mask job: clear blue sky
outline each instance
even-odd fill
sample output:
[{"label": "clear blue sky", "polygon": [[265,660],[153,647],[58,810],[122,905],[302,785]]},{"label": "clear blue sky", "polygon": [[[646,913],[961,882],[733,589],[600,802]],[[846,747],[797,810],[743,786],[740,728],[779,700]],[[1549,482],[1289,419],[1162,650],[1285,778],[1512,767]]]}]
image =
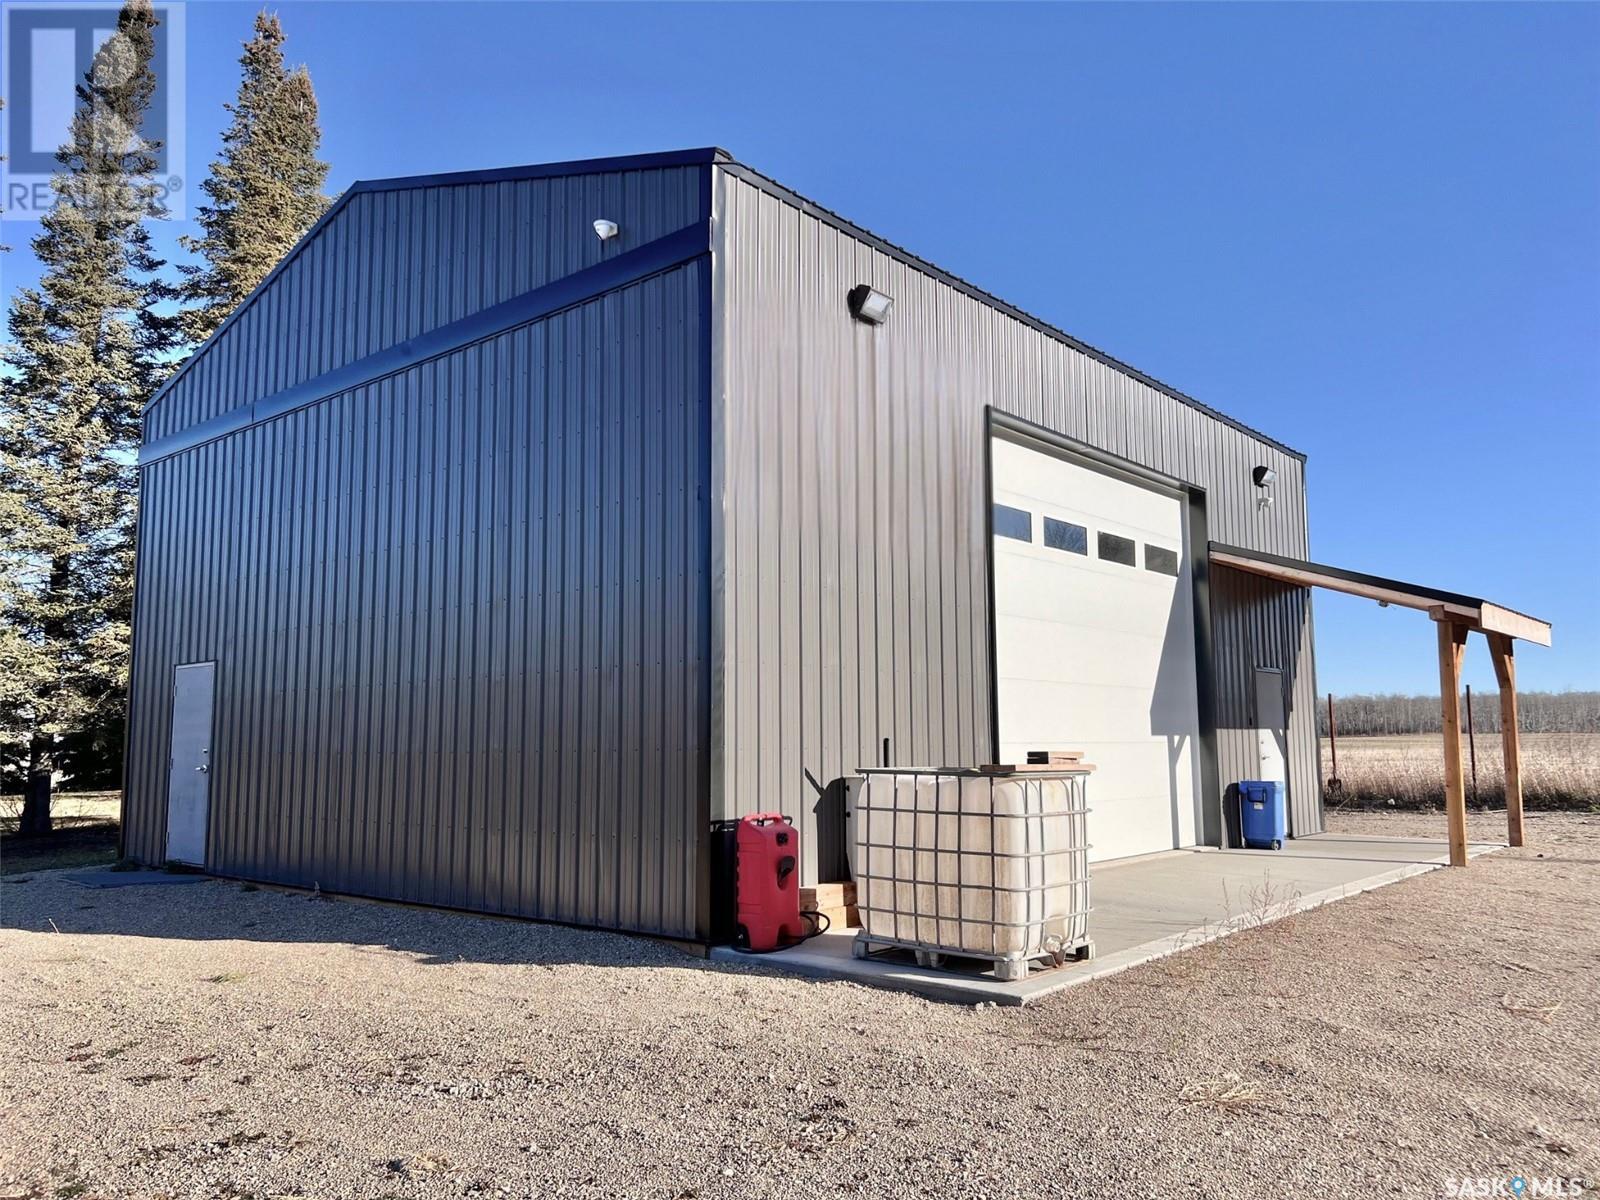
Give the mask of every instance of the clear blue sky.
[{"label": "clear blue sky", "polygon": [[[1554,621],[1556,648],[1520,653],[1524,688],[1600,688],[1600,5],[1560,5],[668,6],[290,2],[279,4],[293,60],[308,63],[319,93],[334,189],[363,178],[715,144],[881,234],[1308,454],[1314,558],[1481,595]],[[1433,630],[1424,616],[1319,592],[1316,602],[1319,683],[1324,690],[1437,691]],[[199,2],[188,4],[188,169],[196,178],[213,151],[255,6]],[[24,226],[8,225],[5,293],[33,275]],[[1474,638],[1467,681],[1492,687],[1487,655]]]}]

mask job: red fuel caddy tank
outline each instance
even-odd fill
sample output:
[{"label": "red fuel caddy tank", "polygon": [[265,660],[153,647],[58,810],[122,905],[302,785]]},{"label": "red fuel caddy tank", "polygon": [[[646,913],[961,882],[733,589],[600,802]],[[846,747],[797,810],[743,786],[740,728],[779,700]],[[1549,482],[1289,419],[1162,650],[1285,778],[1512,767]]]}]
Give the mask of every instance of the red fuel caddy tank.
[{"label": "red fuel caddy tank", "polygon": [[760,813],[743,816],[736,832],[736,869],[737,921],[749,950],[769,950],[803,939],[809,930],[800,917],[798,877],[799,852],[798,833],[783,815],[776,813]]}]

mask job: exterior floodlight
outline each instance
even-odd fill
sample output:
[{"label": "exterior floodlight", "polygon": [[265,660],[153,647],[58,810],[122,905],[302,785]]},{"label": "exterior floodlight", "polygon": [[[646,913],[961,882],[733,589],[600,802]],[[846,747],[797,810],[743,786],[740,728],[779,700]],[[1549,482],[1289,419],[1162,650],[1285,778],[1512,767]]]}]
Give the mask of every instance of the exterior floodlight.
[{"label": "exterior floodlight", "polygon": [[1276,481],[1276,472],[1271,468],[1264,466],[1258,466],[1253,469],[1252,476],[1255,487],[1264,488]]},{"label": "exterior floodlight", "polygon": [[866,284],[860,284],[850,290],[847,300],[850,312],[857,319],[870,325],[880,325],[885,321],[893,303],[892,298],[876,291]]},{"label": "exterior floodlight", "polygon": [[593,222],[593,227],[596,234],[602,242],[615,238],[620,234],[618,223],[610,220],[600,219]]}]

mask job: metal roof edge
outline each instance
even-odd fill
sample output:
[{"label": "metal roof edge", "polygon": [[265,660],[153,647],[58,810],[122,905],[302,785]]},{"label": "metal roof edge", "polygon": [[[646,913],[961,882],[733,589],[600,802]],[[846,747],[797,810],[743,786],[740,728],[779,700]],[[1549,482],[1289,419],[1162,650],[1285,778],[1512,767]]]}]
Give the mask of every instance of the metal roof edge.
[{"label": "metal roof edge", "polygon": [[1447,603],[1469,607],[1480,607],[1489,602],[1482,598],[1409,582],[1331,566],[1303,559],[1212,541],[1207,544],[1210,552],[1226,554],[1284,568],[1324,575],[1352,583],[1376,587],[1395,592],[1403,592]]},{"label": "metal roof edge", "polygon": [[355,195],[418,187],[445,186],[692,165],[716,165],[833,227],[1149,387],[1304,463],[1307,455],[1166,384],[856,224],[736,159],[730,152],[715,146],[671,151],[356,181],[349,186],[210,336],[191,353],[158,390],[142,411],[147,413],[169,393],[186,373],[349,203]]},{"label": "metal roof edge", "polygon": [[318,219],[208,337],[186,357],[144,406],[143,414],[151,411],[233,323],[240,318],[278,277],[350,202],[355,195],[431,186],[444,186],[609,172],[711,164],[729,158],[727,151],[714,147],[690,149],[507,167],[355,181],[338,196]]},{"label": "metal roof edge", "polygon": [[1548,647],[1552,644],[1552,623],[1486,599],[1300,559],[1211,541],[1207,550],[1221,565],[1307,587],[1324,587],[1376,600],[1381,604],[1397,603],[1410,608],[1427,610],[1435,619],[1467,620],[1471,628]]},{"label": "metal roof edge", "polygon": [[322,231],[362,188],[362,183],[358,180],[332,201],[326,210],[209,336],[184,359],[145,405],[142,411],[146,415],[169,393],[191,368],[235,322]]},{"label": "metal roof edge", "polygon": [[1068,333],[854,223],[720,150],[713,164],[831,226],[1001,312],[1014,319],[1198,411],[1305,463],[1307,455],[1253,428],[1106,353],[1072,336]]},{"label": "metal roof edge", "polygon": [[368,180],[359,185],[365,191],[377,192],[421,187],[458,185],[605,173],[618,171],[659,169],[682,166],[708,165],[727,158],[727,152],[717,147],[701,147],[681,150],[520,165]]}]

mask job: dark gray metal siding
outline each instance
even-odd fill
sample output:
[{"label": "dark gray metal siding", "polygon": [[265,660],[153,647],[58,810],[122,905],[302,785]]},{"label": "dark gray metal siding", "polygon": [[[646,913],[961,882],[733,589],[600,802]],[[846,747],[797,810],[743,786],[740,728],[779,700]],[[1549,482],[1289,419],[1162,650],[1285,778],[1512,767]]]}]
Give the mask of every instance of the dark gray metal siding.
[{"label": "dark gray metal siding", "polygon": [[[709,739],[708,261],[704,258],[404,372],[145,467],[127,785],[127,852],[145,861],[160,861],[164,843],[171,678],[175,664],[215,659],[218,694],[208,862],[215,871],[324,889],[692,937],[699,929]],[[206,387],[246,377],[245,391],[287,383],[396,336],[360,288],[341,292],[326,279],[271,319],[286,328],[306,321],[293,306],[309,296],[309,313],[344,295],[363,334],[348,333],[348,348],[267,368],[246,356],[199,374]],[[343,273],[360,276],[361,245],[383,242],[374,228],[350,231]],[[543,277],[527,265],[504,267],[519,288]],[[437,303],[427,320],[446,320],[469,301]],[[662,233],[694,218],[669,207]],[[497,290],[468,288],[476,304]]]},{"label": "dark gray metal siding", "polygon": [[[898,765],[982,762],[990,753],[984,407],[991,406],[1207,491],[1210,537],[1293,556],[1307,547],[1303,460],[1068,345],[720,168],[713,189],[718,321],[713,373],[714,460],[724,478],[713,552],[723,567],[713,638],[724,672],[713,715],[715,812],[731,815],[768,807],[806,815],[808,870],[814,866],[817,787],[879,758],[884,737]],[[1278,597],[1224,587],[1212,598],[1219,722],[1239,720],[1254,665],[1298,665],[1292,712],[1296,833],[1318,828],[1320,799],[1310,709],[1310,610],[1291,588]],[[844,295],[863,281],[895,298],[891,321],[878,331],[849,319]],[[1218,769],[1223,781],[1249,777],[1256,771],[1253,733],[1219,730]],[[1276,505],[1259,509],[1249,472],[1259,464],[1277,471]]]},{"label": "dark gray metal siding", "polygon": [[[314,377],[654,240],[702,218],[705,167],[673,167],[544,178],[395,188],[354,193],[339,213],[299,247],[274,280],[212,341],[147,413],[145,440],[155,440]],[[618,221],[620,237],[602,244],[590,224],[601,216]]]},{"label": "dark gray metal siding", "polygon": [[1278,668],[1284,672],[1289,729],[1288,763],[1291,835],[1297,836],[1322,831],[1320,747],[1316,731],[1316,690],[1312,638],[1311,591],[1225,567],[1213,567],[1210,574],[1213,627],[1217,651],[1215,657],[1218,769],[1222,784],[1250,778],[1259,772],[1253,675],[1255,667]]},{"label": "dark gray metal siding", "polygon": [[[162,858],[172,668],[183,661],[218,661],[211,867],[229,873],[405,899],[687,936],[705,932],[705,817],[770,808],[812,815],[820,786],[877,757],[886,736],[896,763],[971,762],[990,753],[983,418],[989,405],[1209,490],[1211,538],[1293,556],[1305,556],[1303,464],[1297,457],[720,170],[712,263],[707,258],[145,467],[127,788],[128,852],[151,862]],[[571,177],[393,187],[353,196],[150,412],[146,441],[168,436],[707,218],[706,168],[671,167]],[[1254,773],[1251,667],[1294,669],[1291,753],[1297,833],[1317,820],[1309,608],[1298,591],[1217,571],[1212,600],[1223,780]],[[896,296],[893,322],[878,334],[848,320],[842,297],[862,280]],[[1278,470],[1277,506],[1258,511],[1248,471],[1260,463]],[[623,242],[602,248],[588,225],[599,214],[620,219]]]}]

